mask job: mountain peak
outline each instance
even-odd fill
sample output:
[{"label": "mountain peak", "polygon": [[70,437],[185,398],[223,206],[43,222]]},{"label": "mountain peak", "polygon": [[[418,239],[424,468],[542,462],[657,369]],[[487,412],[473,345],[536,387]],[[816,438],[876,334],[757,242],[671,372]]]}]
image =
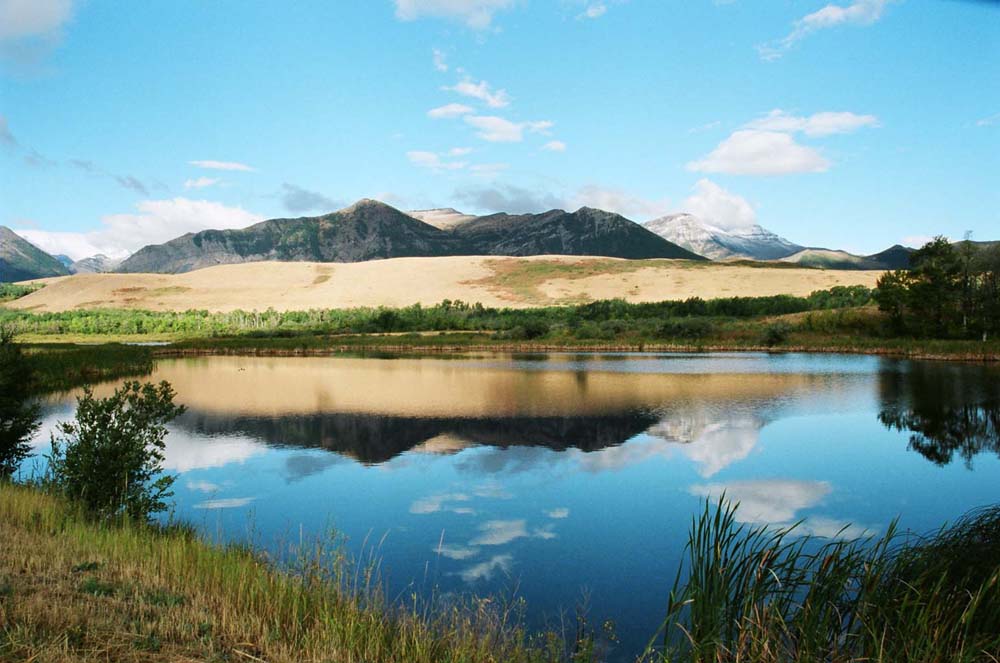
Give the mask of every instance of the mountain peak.
[{"label": "mountain peak", "polygon": [[400,213],[397,209],[379,200],[367,198],[362,198],[351,205],[338,211],[340,213],[346,213],[381,210],[391,210]]},{"label": "mountain peak", "polygon": [[705,221],[689,213],[682,212],[664,216],[645,223],[646,228],[672,242],[714,260],[727,259],[743,259],[768,260],[786,257],[799,251],[802,247],[794,244],[757,224],[744,227],[727,229]]}]

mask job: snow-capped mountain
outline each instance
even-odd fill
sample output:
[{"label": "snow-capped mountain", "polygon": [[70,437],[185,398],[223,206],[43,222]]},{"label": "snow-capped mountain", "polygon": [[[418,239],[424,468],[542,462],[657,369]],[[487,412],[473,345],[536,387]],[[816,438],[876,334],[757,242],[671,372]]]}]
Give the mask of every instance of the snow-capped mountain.
[{"label": "snow-capped mountain", "polygon": [[104,254],[97,254],[74,262],[69,266],[72,273],[104,273],[114,271],[123,260],[112,258]]},{"label": "snow-capped mountain", "polygon": [[685,213],[678,213],[665,216],[645,223],[646,228],[666,239],[687,249],[713,260],[738,259],[770,260],[783,258],[799,251],[804,247],[795,244],[756,224],[748,227],[728,230],[712,225],[693,215]]},{"label": "snow-capped mountain", "polygon": [[436,209],[418,210],[414,210],[407,212],[407,214],[421,221],[443,230],[449,230],[468,221],[476,219],[476,216],[465,214],[453,208],[434,208]]}]

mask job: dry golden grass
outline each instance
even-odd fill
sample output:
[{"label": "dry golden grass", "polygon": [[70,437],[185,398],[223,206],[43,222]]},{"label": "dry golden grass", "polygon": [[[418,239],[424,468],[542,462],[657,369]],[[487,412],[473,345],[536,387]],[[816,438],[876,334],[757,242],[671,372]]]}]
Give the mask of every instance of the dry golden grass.
[{"label": "dry golden grass", "polygon": [[635,303],[699,297],[706,299],[735,296],[802,295],[839,285],[874,285],[879,272],[823,270],[670,260],[628,260],[574,256],[539,256],[526,258],[481,257],[402,258],[343,264],[263,262],[213,267],[182,274],[85,274],[42,280],[47,286],[4,306],[41,312],[102,308],[128,308],[160,311],[198,309],[213,311],[252,310],[297,310],[375,306],[403,307],[414,304],[433,305],[447,299],[481,303],[492,307],[521,307],[579,303],[601,299],[622,298]]}]

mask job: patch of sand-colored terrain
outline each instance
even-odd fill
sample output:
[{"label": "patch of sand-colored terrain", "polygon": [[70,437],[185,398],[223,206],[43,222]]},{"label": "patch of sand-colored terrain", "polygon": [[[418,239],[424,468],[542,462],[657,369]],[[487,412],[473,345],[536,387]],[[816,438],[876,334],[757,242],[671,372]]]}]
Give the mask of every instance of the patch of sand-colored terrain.
[{"label": "patch of sand-colored terrain", "polygon": [[499,307],[520,307],[582,303],[601,299],[622,298],[634,303],[700,297],[706,299],[737,296],[801,295],[838,285],[862,285],[873,287],[880,271],[844,271],[664,260],[630,260],[573,256],[539,256],[526,258],[502,257],[458,257],[402,258],[354,263],[261,262],[212,267],[181,274],[83,274],[39,280],[46,287],[5,305],[12,308],[45,312],[105,308],[127,308],[163,311],[197,309],[213,311],[252,310],[296,310],[374,306],[432,305],[448,299]]}]

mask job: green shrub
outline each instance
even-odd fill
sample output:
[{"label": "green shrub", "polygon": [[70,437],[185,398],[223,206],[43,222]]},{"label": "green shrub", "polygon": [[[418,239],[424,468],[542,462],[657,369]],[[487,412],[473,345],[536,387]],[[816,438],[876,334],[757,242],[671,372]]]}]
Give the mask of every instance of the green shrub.
[{"label": "green shrub", "polygon": [[91,513],[104,518],[124,515],[137,520],[146,520],[167,507],[164,500],[172,495],[170,488],[175,478],[162,473],[163,451],[165,447],[166,423],[180,414],[184,408],[173,404],[174,392],[167,381],[158,385],[127,382],[108,398],[96,399],[88,386],[79,400],[75,422],[60,423],[57,429],[62,438],[52,437],[52,451],[49,457],[51,478],[54,485],[72,499],[79,500]]},{"label": "green shrub", "polygon": [[789,337],[791,330],[791,326],[784,322],[775,322],[767,326],[764,330],[761,337],[761,344],[771,347],[784,343]]}]

